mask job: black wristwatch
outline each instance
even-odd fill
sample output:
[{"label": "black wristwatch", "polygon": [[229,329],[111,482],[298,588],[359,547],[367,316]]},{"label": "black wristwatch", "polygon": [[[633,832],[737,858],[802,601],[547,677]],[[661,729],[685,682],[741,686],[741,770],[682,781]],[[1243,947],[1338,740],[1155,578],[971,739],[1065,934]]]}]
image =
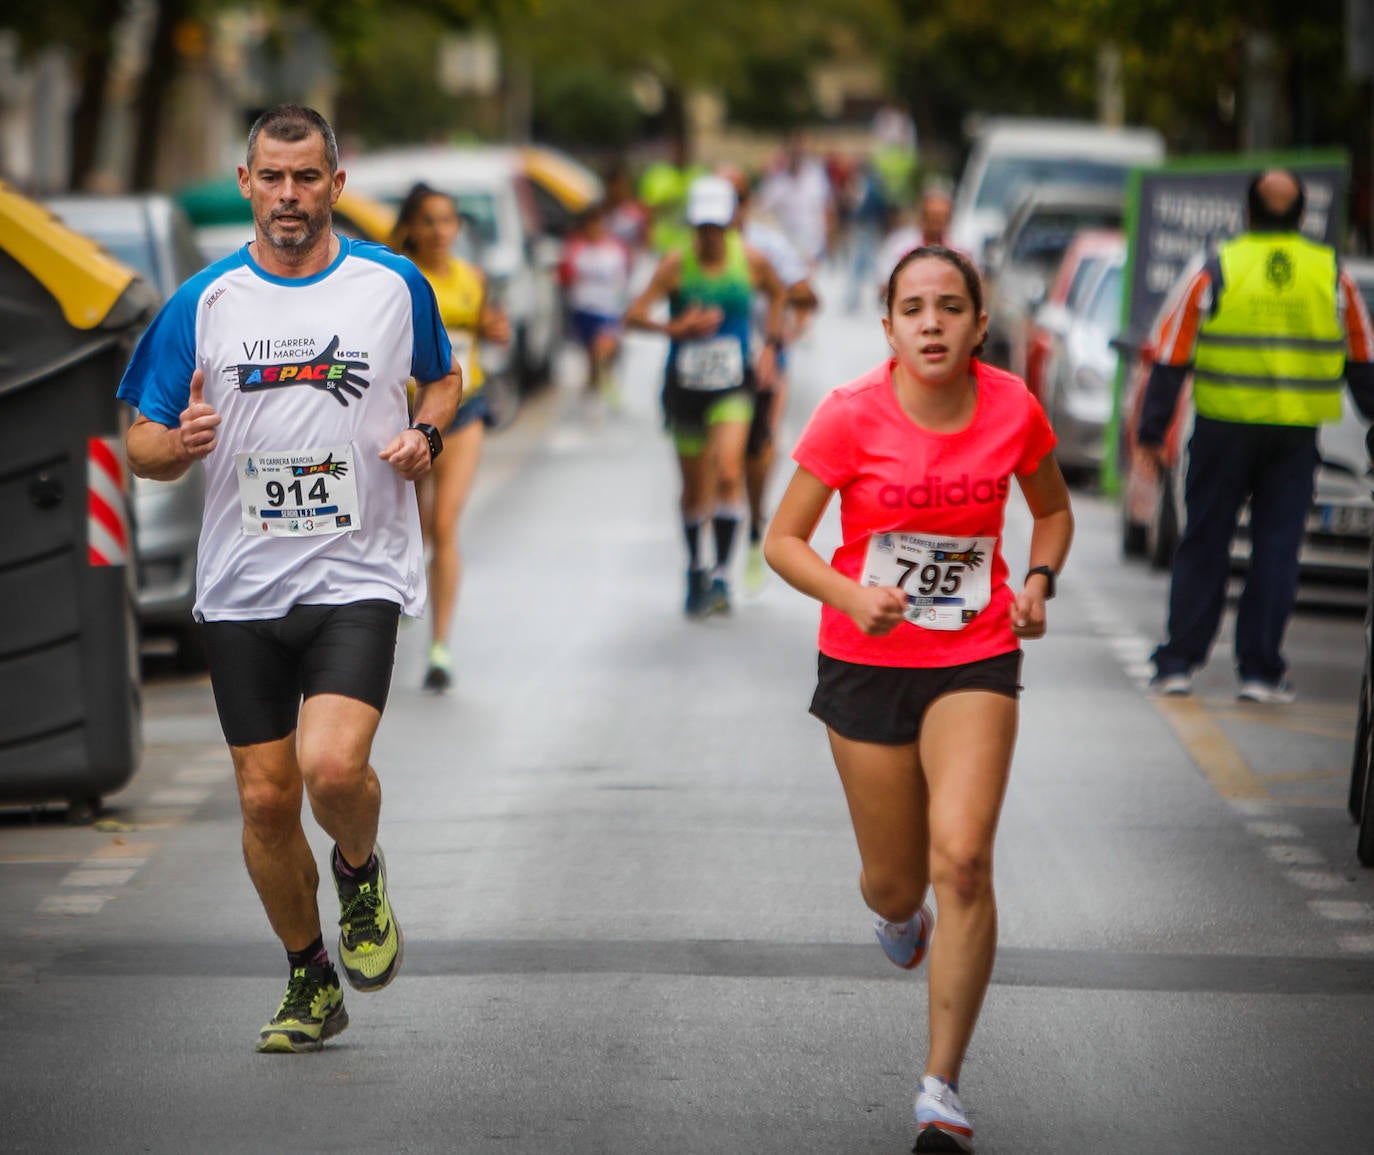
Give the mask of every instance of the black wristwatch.
[{"label": "black wristwatch", "polygon": [[1056,571],[1048,565],[1039,565],[1029,569],[1026,575],[1026,581],[1033,575],[1039,574],[1045,576],[1047,580],[1046,600],[1054,598],[1056,591]]},{"label": "black wristwatch", "polygon": [[443,449],[443,440],[437,428],[432,424],[416,422],[409,427],[420,432],[426,437],[432,461],[439,456]]}]

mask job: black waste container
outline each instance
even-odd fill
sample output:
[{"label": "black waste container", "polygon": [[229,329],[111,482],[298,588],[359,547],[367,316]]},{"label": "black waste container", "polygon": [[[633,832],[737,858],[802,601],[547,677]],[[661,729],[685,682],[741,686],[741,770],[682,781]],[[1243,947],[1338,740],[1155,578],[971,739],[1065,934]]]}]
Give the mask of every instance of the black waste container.
[{"label": "black waste container", "polygon": [[93,243],[68,230],[43,209],[0,182],[0,804],[66,801],[80,808],[98,807],[100,798],[128,783],[141,757],[141,701],[132,527],[123,452],[124,413],[114,394],[134,339],[156,310],[156,293]]}]

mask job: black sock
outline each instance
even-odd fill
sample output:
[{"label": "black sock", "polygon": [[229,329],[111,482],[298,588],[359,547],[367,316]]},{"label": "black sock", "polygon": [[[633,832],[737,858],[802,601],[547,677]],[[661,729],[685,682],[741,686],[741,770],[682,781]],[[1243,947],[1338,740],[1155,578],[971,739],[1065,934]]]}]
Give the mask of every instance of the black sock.
[{"label": "black sock", "polygon": [[358,867],[349,866],[336,843],[332,857],[332,865],[335,875],[340,878],[354,883],[369,882],[375,879],[378,868],[375,850],[369,857],[366,863]]},{"label": "black sock", "polygon": [[299,951],[287,951],[289,964],[292,971],[306,966],[324,966],[329,964],[329,957],[321,934],[311,944]]},{"label": "black sock", "polygon": [[694,571],[700,569],[700,533],[702,522],[684,517],[683,522],[684,537],[687,545],[689,570]]},{"label": "black sock", "polygon": [[716,573],[722,577],[727,571],[740,518],[736,513],[718,509],[713,519],[713,530],[716,558]]},{"label": "black sock", "polygon": [[749,533],[750,546],[756,546],[760,545],[763,537],[764,525],[762,520],[751,519]]}]

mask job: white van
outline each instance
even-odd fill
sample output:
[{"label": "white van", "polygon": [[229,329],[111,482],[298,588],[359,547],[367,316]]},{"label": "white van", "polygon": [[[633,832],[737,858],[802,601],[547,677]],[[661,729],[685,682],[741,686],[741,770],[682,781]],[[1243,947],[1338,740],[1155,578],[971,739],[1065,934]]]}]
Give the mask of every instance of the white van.
[{"label": "white van", "polygon": [[984,121],[976,131],[973,146],[956,189],[950,232],[951,245],[970,254],[983,266],[986,241],[1002,234],[1010,205],[1030,186],[1046,183],[1083,185],[1124,190],[1127,175],[1133,167],[1159,164],[1165,157],[1164,139],[1156,130],[1143,128],[1113,128],[1090,122],[1010,118]]}]

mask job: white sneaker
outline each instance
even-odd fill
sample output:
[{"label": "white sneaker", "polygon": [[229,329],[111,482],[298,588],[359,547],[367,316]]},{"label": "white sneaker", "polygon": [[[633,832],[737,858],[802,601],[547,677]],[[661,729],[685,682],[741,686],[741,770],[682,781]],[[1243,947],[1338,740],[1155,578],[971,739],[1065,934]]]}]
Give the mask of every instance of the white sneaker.
[{"label": "white sneaker", "polygon": [[1193,681],[1191,673],[1176,673],[1167,675],[1156,675],[1149,683],[1151,691],[1164,696],[1190,696],[1193,688]]},{"label": "white sneaker", "polygon": [[1283,680],[1276,683],[1271,683],[1256,679],[1251,679],[1242,682],[1237,695],[1239,700],[1265,704],[1290,704],[1296,700],[1296,692],[1291,684]]},{"label": "white sneaker", "polygon": [[875,915],[875,935],[886,956],[896,965],[904,969],[914,969],[922,962],[927,952],[935,919],[929,905],[923,905],[911,919],[904,923],[894,923]]},{"label": "white sneaker", "polygon": [[921,1082],[921,1088],[915,1100],[914,1111],[918,1132],[914,1152],[973,1152],[973,1130],[969,1123],[957,1094],[943,1079],[930,1075],[923,1075]]}]

